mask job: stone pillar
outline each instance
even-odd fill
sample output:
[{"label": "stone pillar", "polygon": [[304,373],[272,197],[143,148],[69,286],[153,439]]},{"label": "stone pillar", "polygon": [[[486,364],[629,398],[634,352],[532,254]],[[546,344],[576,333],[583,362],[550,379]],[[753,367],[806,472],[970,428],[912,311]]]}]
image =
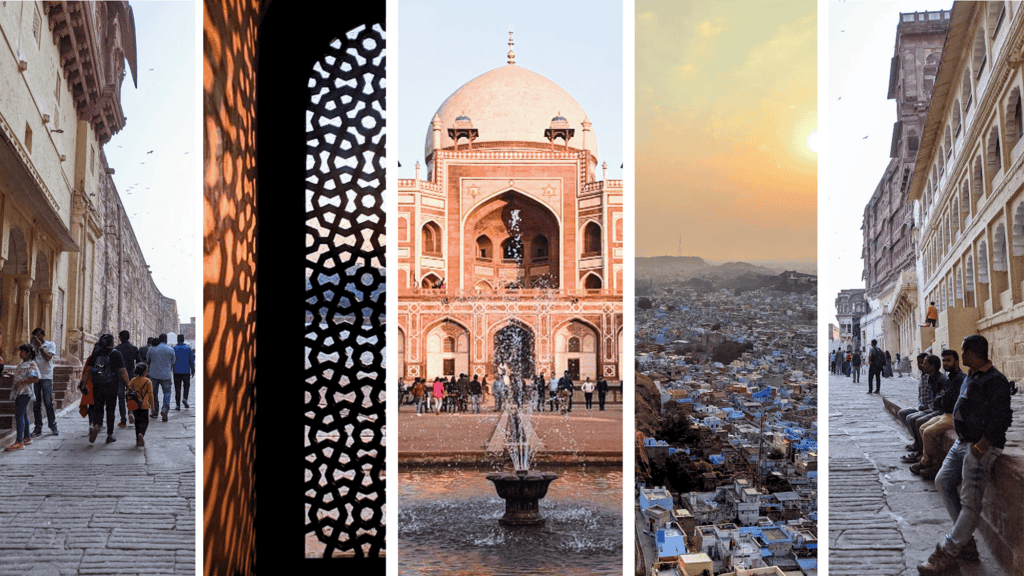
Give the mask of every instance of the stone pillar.
[{"label": "stone pillar", "polygon": [[29,275],[26,274],[17,276],[18,287],[17,290],[20,296],[21,312],[17,320],[18,324],[13,335],[16,342],[23,343],[29,342],[30,338],[31,323],[30,308],[30,291],[32,283],[32,279]]},{"label": "stone pillar", "polygon": [[39,292],[38,296],[40,304],[40,325],[52,339],[54,335],[53,330],[52,306],[53,296],[53,292]]},{"label": "stone pillar", "polygon": [[0,277],[0,290],[2,290],[2,300],[6,309],[3,312],[2,321],[2,332],[5,336],[3,350],[5,359],[17,357],[13,353],[16,347],[14,335],[15,325],[15,314],[17,298],[17,293],[15,279],[12,274],[5,274]]}]

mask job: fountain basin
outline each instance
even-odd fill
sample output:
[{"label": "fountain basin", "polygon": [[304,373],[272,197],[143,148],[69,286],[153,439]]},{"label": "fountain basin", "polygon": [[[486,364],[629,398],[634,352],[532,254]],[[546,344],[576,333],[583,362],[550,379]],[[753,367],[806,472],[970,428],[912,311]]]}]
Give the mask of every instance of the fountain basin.
[{"label": "fountain basin", "polygon": [[505,514],[499,519],[499,523],[506,526],[533,526],[545,524],[545,519],[539,514],[539,500],[546,496],[550,483],[559,478],[557,474],[548,472],[527,471],[513,472],[497,472],[486,475],[486,479],[492,482],[499,497],[505,500],[506,506]]}]

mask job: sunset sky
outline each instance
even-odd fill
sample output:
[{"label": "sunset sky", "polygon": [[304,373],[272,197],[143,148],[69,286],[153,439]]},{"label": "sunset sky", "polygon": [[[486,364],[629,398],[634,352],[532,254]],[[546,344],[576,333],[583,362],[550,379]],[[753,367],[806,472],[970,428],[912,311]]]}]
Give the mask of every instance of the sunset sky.
[{"label": "sunset sky", "polygon": [[676,255],[682,234],[682,254],[717,261],[811,261],[816,259],[817,158],[809,138],[817,129],[817,100],[816,5],[815,1],[655,2],[636,1],[636,204],[637,256]]}]

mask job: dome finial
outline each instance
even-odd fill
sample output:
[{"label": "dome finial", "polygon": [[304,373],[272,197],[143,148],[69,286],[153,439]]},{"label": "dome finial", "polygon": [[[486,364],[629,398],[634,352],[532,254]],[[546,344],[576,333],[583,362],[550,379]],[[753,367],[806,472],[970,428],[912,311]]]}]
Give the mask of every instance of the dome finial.
[{"label": "dome finial", "polygon": [[508,45],[509,43],[508,62],[509,65],[515,65],[515,54],[513,50],[514,41],[513,38],[513,28],[511,24],[509,27],[509,38]]}]

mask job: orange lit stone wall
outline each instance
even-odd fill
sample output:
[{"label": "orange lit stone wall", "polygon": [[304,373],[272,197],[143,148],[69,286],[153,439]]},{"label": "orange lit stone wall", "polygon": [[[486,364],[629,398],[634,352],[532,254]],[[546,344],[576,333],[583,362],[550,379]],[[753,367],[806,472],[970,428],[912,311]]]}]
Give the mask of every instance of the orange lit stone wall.
[{"label": "orange lit stone wall", "polygon": [[256,185],[255,112],[257,27],[259,23],[259,2],[255,0],[206,0],[204,8],[204,336],[205,358],[204,367],[205,424],[204,447],[204,574],[255,575],[255,377]]}]

